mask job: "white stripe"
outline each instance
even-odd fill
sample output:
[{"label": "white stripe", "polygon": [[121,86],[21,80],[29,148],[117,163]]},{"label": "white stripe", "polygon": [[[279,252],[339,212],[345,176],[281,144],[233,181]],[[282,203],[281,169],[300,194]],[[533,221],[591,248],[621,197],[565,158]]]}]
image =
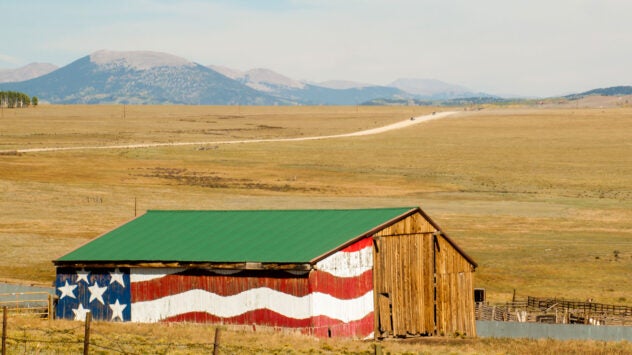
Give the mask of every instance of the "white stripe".
[{"label": "white stripe", "polygon": [[372,247],[370,245],[356,252],[338,252],[316,263],[316,268],[329,273],[334,276],[342,278],[355,277],[359,276],[368,270],[372,269],[373,265],[373,256]]},{"label": "white stripe", "polygon": [[166,276],[172,274],[184,271],[186,268],[130,268],[130,283],[148,281]]},{"label": "white stripe", "polygon": [[171,317],[191,312],[205,312],[215,316],[225,318],[237,316],[258,309],[268,309],[289,318],[304,319],[316,316],[326,316],[346,323],[363,318],[373,310],[373,290],[360,297],[350,300],[341,300],[322,293],[314,293],[301,297],[297,297],[267,288],[258,288],[245,291],[236,295],[225,297],[206,291],[196,289],[150,301],[136,302],[131,305],[131,314],[133,322],[156,322]]}]

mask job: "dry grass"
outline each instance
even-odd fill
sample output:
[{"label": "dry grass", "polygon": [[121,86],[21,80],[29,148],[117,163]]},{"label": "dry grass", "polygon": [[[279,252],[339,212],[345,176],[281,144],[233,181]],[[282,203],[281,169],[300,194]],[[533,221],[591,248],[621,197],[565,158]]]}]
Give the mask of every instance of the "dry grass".
[{"label": "dry grass", "polygon": [[[0,241],[4,246],[0,260],[0,276],[47,282],[53,279],[52,259],[132,218],[136,198],[138,214],[147,209],[295,208],[420,205],[481,264],[476,276],[477,286],[487,288],[492,299],[505,300],[516,287],[519,294],[581,298],[590,297],[601,302],[626,302],[632,291],[632,236],[632,109],[594,110],[489,110],[426,123],[406,129],[373,136],[318,141],[77,151],[0,155]],[[74,146],[120,143],[109,138],[124,135],[126,143],[209,140],[202,131],[223,132],[212,137],[217,140],[310,136],[341,133],[380,126],[434,110],[430,108],[339,107],[298,107],[294,108],[141,106],[126,107],[124,120],[121,106],[42,106],[35,109],[6,111],[0,127],[1,149],[53,146]]]},{"label": "dry grass", "polygon": [[[632,167],[632,109],[628,108],[605,109],[490,109],[435,121],[379,135],[318,141],[75,151],[0,155],[0,277],[51,283],[55,275],[51,260],[134,217],[135,199],[138,213],[151,209],[344,208],[419,205],[459,243],[479,264],[475,277],[476,287],[485,287],[492,302],[509,300],[515,287],[519,295],[587,299],[602,303],[630,304],[632,296]],[[0,151],[35,147],[100,145],[153,142],[211,141],[338,134],[376,127],[432,111],[436,108],[340,107],[222,107],[126,106],[124,119],[122,106],[41,106],[34,109],[6,110],[0,120]]]},{"label": "dry grass", "polygon": [[[401,340],[392,339],[380,342],[345,339],[320,339],[305,335],[258,328],[254,332],[250,327],[242,329],[221,327],[220,332],[220,354],[375,354],[375,346],[380,346],[383,354],[591,354],[629,354],[632,350],[632,343],[622,342],[537,340],[523,339],[421,338]],[[93,322],[91,326],[90,341],[90,353],[172,354],[212,353],[216,327],[202,324],[149,324]],[[83,347],[84,323],[74,321],[48,321],[19,316],[9,318],[7,347],[9,353],[43,353],[50,354],[81,353]]]}]

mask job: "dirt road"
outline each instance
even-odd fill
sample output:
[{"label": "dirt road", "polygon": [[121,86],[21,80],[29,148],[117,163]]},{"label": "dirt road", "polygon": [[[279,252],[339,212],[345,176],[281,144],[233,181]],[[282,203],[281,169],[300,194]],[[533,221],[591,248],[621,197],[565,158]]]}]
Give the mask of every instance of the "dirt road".
[{"label": "dirt road", "polygon": [[225,141],[180,142],[162,143],[131,144],[123,145],[95,146],[65,147],[56,147],[40,148],[22,149],[7,151],[0,151],[0,154],[15,153],[49,152],[58,151],[86,150],[103,149],[130,149],[169,146],[204,145],[235,144],[270,142],[286,142],[316,140],[363,136],[377,134],[393,130],[405,128],[414,125],[431,120],[443,118],[458,113],[455,111],[446,111],[415,117],[389,125],[372,129],[343,134],[334,135],[292,138],[266,139],[239,140]]}]

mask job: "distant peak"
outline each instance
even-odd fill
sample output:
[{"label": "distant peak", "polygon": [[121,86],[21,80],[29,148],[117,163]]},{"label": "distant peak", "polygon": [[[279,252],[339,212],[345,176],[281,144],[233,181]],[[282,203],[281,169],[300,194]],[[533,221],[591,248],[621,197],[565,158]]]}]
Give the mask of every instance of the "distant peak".
[{"label": "distant peak", "polygon": [[259,90],[270,91],[265,89],[270,85],[273,85],[300,89],[305,86],[303,83],[289,78],[269,69],[261,68],[256,68],[247,71],[244,76],[248,85]]},{"label": "distant peak", "polygon": [[157,67],[171,67],[194,66],[194,63],[183,58],[165,53],[149,51],[118,51],[100,50],[89,55],[91,62],[101,66],[123,66],[139,70],[145,70]]}]

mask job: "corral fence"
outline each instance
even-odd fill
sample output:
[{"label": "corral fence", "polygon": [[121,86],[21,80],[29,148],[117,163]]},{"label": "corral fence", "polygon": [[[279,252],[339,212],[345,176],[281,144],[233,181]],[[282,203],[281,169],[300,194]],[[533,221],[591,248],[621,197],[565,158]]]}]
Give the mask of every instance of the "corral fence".
[{"label": "corral fence", "polygon": [[46,318],[52,319],[54,312],[54,296],[48,292],[14,292],[10,293],[0,293],[0,308],[4,309],[6,307],[7,311],[12,313],[21,314],[37,315]]},{"label": "corral fence", "polygon": [[632,326],[632,307],[626,306],[568,300],[553,298],[541,298],[528,296],[526,299],[491,305],[484,302],[476,302],[476,320],[487,321],[528,322],[558,324],[580,324]]}]

